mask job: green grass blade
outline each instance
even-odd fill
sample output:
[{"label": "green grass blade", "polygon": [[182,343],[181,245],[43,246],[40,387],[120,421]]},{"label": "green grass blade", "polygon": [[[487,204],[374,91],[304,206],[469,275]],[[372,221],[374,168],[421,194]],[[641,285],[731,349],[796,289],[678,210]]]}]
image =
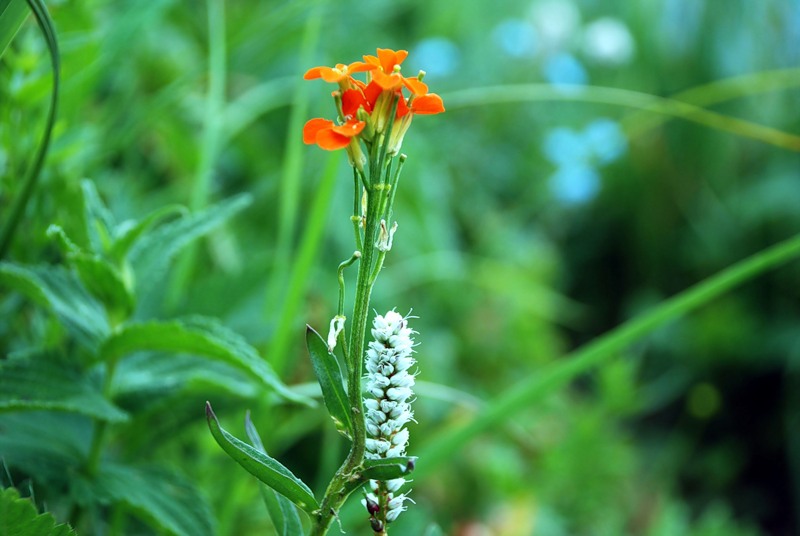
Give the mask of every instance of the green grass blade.
[{"label": "green grass blade", "polygon": [[287,262],[287,267],[291,267],[290,278],[282,308],[275,307],[275,303],[270,304],[280,312],[275,338],[270,349],[269,359],[280,376],[285,370],[287,365],[288,351],[293,337],[297,334],[293,329],[298,322],[298,312],[303,301],[309,275],[319,252],[327,217],[329,206],[333,196],[333,189],[337,181],[336,173],[342,152],[334,152],[330,156],[308,215],[308,222],[294,264]]},{"label": "green grass blade", "polygon": [[[303,145],[301,137],[302,128],[308,117],[308,97],[307,82],[298,75],[292,92],[294,96],[289,120],[280,191],[278,233],[273,269],[267,291],[265,315],[268,320],[274,320],[276,311],[275,304],[280,302],[286,283],[290,276],[289,269],[293,238],[296,230],[303,168]],[[322,23],[323,1],[319,1],[316,6],[311,8],[312,13],[306,25],[298,61],[300,65],[309,65],[318,41]],[[275,368],[281,373],[281,366]]]},{"label": "green grass blade", "polygon": [[629,90],[595,86],[576,86],[566,89],[546,84],[520,84],[518,85],[495,86],[462,90],[450,94],[445,97],[449,111],[472,106],[484,106],[492,104],[557,101],[564,101],[603,104],[639,109],[651,113],[684,119],[712,128],[768,143],[792,151],[800,151],[800,136],[711,111],[690,103]]},{"label": "green grass blade", "polygon": [[768,270],[800,257],[800,234],[751,256],[667,300],[651,311],[633,319],[582,347],[555,363],[538,371],[506,390],[480,412],[472,421],[445,431],[422,449],[419,458],[425,462],[415,474],[417,479],[451,458],[454,453],[479,434],[504,423],[519,412],[555,390],[563,387],[575,378],[612,358],[629,345],[659,327],[686,314],[748,280]]},{"label": "green grass blade", "polygon": [[22,218],[26,206],[34,190],[48,150],[57,112],[58,104],[60,69],[60,58],[56,34],[52,21],[42,0],[28,0],[28,4],[33,12],[45,38],[51,59],[53,83],[49,110],[47,115],[44,133],[36,151],[33,163],[24,179],[11,208],[9,217],[0,233],[0,259],[5,257],[16,229]]}]

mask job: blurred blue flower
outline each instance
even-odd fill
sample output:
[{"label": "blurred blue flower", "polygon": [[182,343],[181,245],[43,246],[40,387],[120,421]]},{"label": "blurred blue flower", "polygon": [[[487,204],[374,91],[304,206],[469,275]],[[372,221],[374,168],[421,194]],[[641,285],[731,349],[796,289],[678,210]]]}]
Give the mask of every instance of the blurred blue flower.
[{"label": "blurred blue flower", "polygon": [[565,204],[572,205],[582,204],[594,198],[600,190],[600,178],[596,170],[589,165],[577,161],[560,167],[550,179],[550,188],[555,198]]},{"label": "blurred blue flower", "polygon": [[535,55],[537,44],[537,37],[535,29],[531,24],[519,19],[507,19],[496,26],[493,32],[493,37],[495,41],[505,53],[513,57],[523,57]]},{"label": "blurred blue flower", "polygon": [[563,127],[558,127],[551,130],[545,138],[543,148],[545,156],[553,163],[559,165],[565,165],[575,161],[585,162],[590,158],[589,149],[584,138],[578,133],[571,129]]},{"label": "blurred blue flower", "polygon": [[427,73],[437,76],[446,76],[453,73],[458,67],[461,61],[461,54],[459,49],[451,40],[441,37],[435,37],[420,41],[416,46],[413,52],[413,56],[419,65],[424,65]]},{"label": "blurred blue flower", "polygon": [[584,67],[573,55],[566,53],[558,53],[548,58],[543,67],[543,73],[546,80],[552,84],[557,85],[581,85],[586,84],[588,80],[588,76]]},{"label": "blurred blue flower", "polygon": [[598,118],[590,123],[583,131],[583,136],[588,147],[600,164],[607,164],[619,158],[627,149],[627,140],[618,122],[605,118]]}]

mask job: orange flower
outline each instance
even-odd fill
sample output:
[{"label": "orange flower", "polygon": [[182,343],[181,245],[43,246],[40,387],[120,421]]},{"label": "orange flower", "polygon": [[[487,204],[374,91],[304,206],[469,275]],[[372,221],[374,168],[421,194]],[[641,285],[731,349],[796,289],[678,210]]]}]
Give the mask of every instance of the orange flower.
[{"label": "orange flower", "polygon": [[354,62],[348,65],[342,64],[337,64],[333,68],[324,66],[320,66],[309,69],[304,75],[304,79],[309,80],[322,78],[325,82],[334,83],[339,83],[347,79],[352,74],[350,73],[369,71],[379,67],[370,63],[358,62]]},{"label": "orange flower", "polygon": [[[366,55],[362,57],[367,64],[374,66],[374,68],[371,72],[372,80],[378,84],[383,90],[393,90],[398,88],[404,84],[404,79],[399,73],[400,69],[400,65],[408,55],[408,52],[404,50],[396,51],[389,49],[377,49],[377,56]],[[413,91],[410,87],[409,90]]]},{"label": "orange flower", "polygon": [[316,118],[308,121],[305,125],[303,131],[303,139],[306,144],[316,144],[323,149],[328,150],[336,150],[344,148],[349,145],[351,140],[361,132],[365,126],[365,122],[356,120],[355,118],[348,120],[344,125],[337,125],[332,121],[320,118]]}]

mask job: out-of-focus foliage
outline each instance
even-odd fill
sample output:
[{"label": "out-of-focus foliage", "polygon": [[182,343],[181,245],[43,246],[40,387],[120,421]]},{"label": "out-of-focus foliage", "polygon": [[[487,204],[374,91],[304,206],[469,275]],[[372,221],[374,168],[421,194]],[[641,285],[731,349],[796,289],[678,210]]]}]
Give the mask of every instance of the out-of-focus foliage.
[{"label": "out-of-focus foliage", "polygon": [[[352,253],[351,176],[344,160],[301,145],[300,128],[308,117],[331,114],[330,89],[300,79],[307,67],[354,61],[378,47],[408,48],[407,75],[422,68],[449,110],[436,118],[418,117],[402,148],[409,155],[395,207],[400,227],[373,299],[377,310],[414,311],[420,374],[409,452],[414,453],[550,362],[690,285],[800,230],[800,69],[800,4],[789,0],[657,0],[646,2],[567,0],[470,2],[226,1],[223,16],[207,20],[206,2],[61,0],[48,3],[62,50],[60,111],[44,171],[0,272],[0,384],[36,380],[26,364],[36,359],[54,373],[33,392],[14,384],[0,394],[0,454],[8,468],[0,480],[32,495],[62,523],[83,508],[77,527],[124,533],[252,534],[272,530],[256,481],[227,458],[206,431],[202,403],[210,398],[223,427],[242,438],[245,426],[236,417],[249,407],[267,448],[320,496],[345,451],[323,408],[283,403],[274,396],[277,380],[247,364],[263,354],[288,386],[315,381],[302,338],[305,322],[322,331],[336,309],[336,265]],[[799,268],[793,264],[754,281],[649,336],[593,372],[470,442],[414,482],[414,504],[395,525],[395,534],[457,534],[540,535],[790,535],[800,530]],[[33,20],[28,20],[0,59],[0,226],[4,221],[41,136],[51,82],[48,52]],[[101,348],[113,330],[157,323],[193,333],[167,357],[163,331],[119,359],[104,398]],[[163,215],[132,250],[117,254],[111,245],[142,218],[171,204],[191,207]],[[92,480],[81,473],[96,423],[108,422],[108,444]],[[355,497],[340,517],[349,534],[371,533]],[[649,96],[668,97],[715,113],[718,119],[676,106],[642,110]],[[231,350],[226,360],[198,351],[204,336]],[[222,34],[222,50],[209,70],[209,24]],[[98,212],[86,220],[87,177],[97,190]],[[209,84],[224,75],[222,103],[208,96]],[[317,197],[331,173],[337,177],[330,196]],[[232,207],[241,192],[251,195],[252,204]],[[303,239],[314,255],[302,256]]]}]

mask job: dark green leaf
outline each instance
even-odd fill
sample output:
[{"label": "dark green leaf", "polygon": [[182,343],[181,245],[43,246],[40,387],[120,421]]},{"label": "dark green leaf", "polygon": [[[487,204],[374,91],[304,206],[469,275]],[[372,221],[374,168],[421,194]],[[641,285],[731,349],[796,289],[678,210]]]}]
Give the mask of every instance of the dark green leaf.
[{"label": "dark green leaf", "polygon": [[128,416],[104,397],[98,387],[94,385],[84,373],[71,367],[66,363],[60,363],[46,356],[39,355],[24,359],[11,359],[0,362],[0,411],[33,410],[53,410],[77,413],[103,420],[114,421],[124,421]]},{"label": "dark green leaf", "polygon": [[341,370],[335,357],[328,350],[327,344],[318,333],[307,325],[306,340],[314,371],[321,388],[325,404],[339,432],[349,439],[352,439],[352,426],[350,415],[348,398],[342,380]]},{"label": "dark green leaf", "polygon": [[361,474],[364,479],[384,481],[404,477],[413,471],[416,463],[417,457],[396,457],[392,458],[388,458],[369,460],[365,460],[363,464]]},{"label": "dark green leaf", "polygon": [[[260,489],[261,494],[278,536],[291,536],[298,535],[303,533],[301,521],[299,517],[295,506],[285,497],[271,488],[262,483]],[[259,451],[266,455],[267,454],[260,437],[255,427],[250,418],[250,414],[248,410],[245,420],[245,425],[246,433],[252,445]]]},{"label": "dark green leaf", "polygon": [[38,481],[50,481],[65,484],[71,473],[78,470],[85,462],[93,426],[92,420],[84,416],[70,413],[37,411],[27,411],[16,413],[0,413],[0,457],[11,467],[31,475]]},{"label": "dark green leaf", "polygon": [[2,56],[10,43],[30,13],[26,0],[0,0],[0,56]]},{"label": "dark green leaf", "polygon": [[143,236],[132,248],[130,252],[130,260],[135,272],[139,278],[150,280],[163,274],[174,256],[184,247],[198,238],[207,234],[245,208],[251,203],[250,195],[242,194],[219,203],[199,213],[163,225],[156,230]]},{"label": "dark green leaf", "polygon": [[262,482],[281,494],[311,515],[319,506],[313,494],[306,484],[293,475],[286,467],[264,453],[234,437],[221,428],[209,402],[206,407],[208,425],[214,438],[227,454],[249,472],[255,476]]},{"label": "dark green leaf", "polygon": [[7,536],[77,536],[68,524],[57,524],[55,518],[49,513],[39,514],[31,499],[21,498],[16,489],[12,488],[0,490],[0,535]]},{"label": "dark green leaf", "polygon": [[76,338],[80,342],[92,348],[107,336],[110,330],[106,314],[102,306],[88,293],[75,274],[60,267],[44,266],[25,267],[8,263],[0,263],[0,284],[16,290],[36,302],[50,309]]},{"label": "dark green leaf", "polygon": [[184,477],[157,467],[132,467],[113,464],[104,464],[100,468],[94,478],[78,477],[73,483],[72,493],[78,502],[84,504],[114,504],[121,503],[129,507],[151,525],[170,534],[182,536],[210,536],[215,533],[213,519],[209,506],[191,483]]},{"label": "dark green leaf", "polygon": [[105,341],[100,353],[103,359],[113,361],[132,353],[140,351],[157,351],[189,354],[214,358],[238,367],[258,379],[284,397],[291,400],[311,405],[312,401],[292,391],[280,381],[268,363],[258,355],[257,351],[240,336],[211,319],[195,317],[166,322],[129,323],[122,326]]},{"label": "dark green leaf", "polygon": [[105,305],[109,313],[121,320],[127,318],[134,308],[134,298],[127,287],[119,271],[110,263],[98,255],[92,255],[81,253],[69,254],[69,260],[75,269],[84,285],[99,301]]}]

